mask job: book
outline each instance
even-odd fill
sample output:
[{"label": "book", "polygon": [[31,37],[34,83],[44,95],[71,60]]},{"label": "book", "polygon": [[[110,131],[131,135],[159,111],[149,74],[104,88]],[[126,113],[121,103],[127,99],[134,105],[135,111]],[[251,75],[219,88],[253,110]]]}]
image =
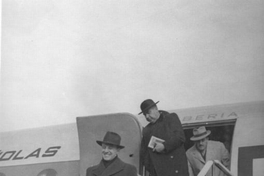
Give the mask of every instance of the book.
[{"label": "book", "polygon": [[162,143],[166,141],[162,139],[154,136],[152,136],[149,142],[148,147],[153,149],[155,147],[156,143]]}]

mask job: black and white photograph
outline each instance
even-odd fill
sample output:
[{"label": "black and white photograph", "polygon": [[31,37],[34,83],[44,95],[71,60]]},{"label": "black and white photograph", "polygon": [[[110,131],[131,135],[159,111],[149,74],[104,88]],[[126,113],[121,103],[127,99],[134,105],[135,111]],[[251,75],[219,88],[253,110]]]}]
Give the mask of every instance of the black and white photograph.
[{"label": "black and white photograph", "polygon": [[[256,0],[140,0],[0,0],[1,37],[0,84],[0,176],[184,176],[263,176],[264,167],[264,1]],[[154,137],[162,142],[153,142]]]}]

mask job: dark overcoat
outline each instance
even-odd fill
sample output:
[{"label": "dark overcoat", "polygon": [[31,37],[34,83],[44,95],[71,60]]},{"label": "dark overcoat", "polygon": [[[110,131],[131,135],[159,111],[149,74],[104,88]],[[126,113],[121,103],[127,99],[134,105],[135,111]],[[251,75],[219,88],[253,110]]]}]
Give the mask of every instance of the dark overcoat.
[{"label": "dark overcoat", "polygon": [[[160,110],[161,114],[159,118],[155,123],[149,123],[143,130],[143,136],[141,144],[141,150],[140,154],[142,163],[151,174],[155,172],[159,176],[188,176],[188,166],[187,159],[184,147],[185,137],[184,131],[183,131],[181,123],[176,113],[169,113],[165,111],[161,111]],[[164,144],[165,149],[162,153],[155,152],[150,148],[148,146],[151,136],[154,136],[165,140]]]},{"label": "dark overcoat", "polygon": [[129,164],[122,161],[118,158],[115,161],[106,168],[105,167],[102,161],[97,165],[91,167],[86,170],[86,176],[123,176],[137,176],[137,170],[135,166]]}]

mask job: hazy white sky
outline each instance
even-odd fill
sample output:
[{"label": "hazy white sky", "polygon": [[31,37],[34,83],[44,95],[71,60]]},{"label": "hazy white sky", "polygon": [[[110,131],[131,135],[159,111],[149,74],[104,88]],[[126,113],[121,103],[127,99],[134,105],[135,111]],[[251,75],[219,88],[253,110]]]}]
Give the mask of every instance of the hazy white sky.
[{"label": "hazy white sky", "polygon": [[260,0],[247,1],[243,0],[177,0],[124,0],[120,1],[91,0],[2,0],[2,51],[1,74],[1,131],[5,131],[73,122],[77,116],[82,116],[120,112],[128,112],[134,114],[140,112],[139,105],[144,99],[151,98],[155,101],[160,100],[159,108],[164,110],[211,105],[260,100],[264,100],[264,1]]}]

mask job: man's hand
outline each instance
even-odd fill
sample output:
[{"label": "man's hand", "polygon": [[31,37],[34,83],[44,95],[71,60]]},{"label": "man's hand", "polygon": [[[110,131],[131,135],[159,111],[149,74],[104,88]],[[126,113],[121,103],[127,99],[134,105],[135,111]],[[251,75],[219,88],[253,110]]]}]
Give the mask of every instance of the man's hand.
[{"label": "man's hand", "polygon": [[159,142],[156,142],[154,146],[153,151],[160,152],[162,152],[164,149],[165,148],[163,144]]}]

